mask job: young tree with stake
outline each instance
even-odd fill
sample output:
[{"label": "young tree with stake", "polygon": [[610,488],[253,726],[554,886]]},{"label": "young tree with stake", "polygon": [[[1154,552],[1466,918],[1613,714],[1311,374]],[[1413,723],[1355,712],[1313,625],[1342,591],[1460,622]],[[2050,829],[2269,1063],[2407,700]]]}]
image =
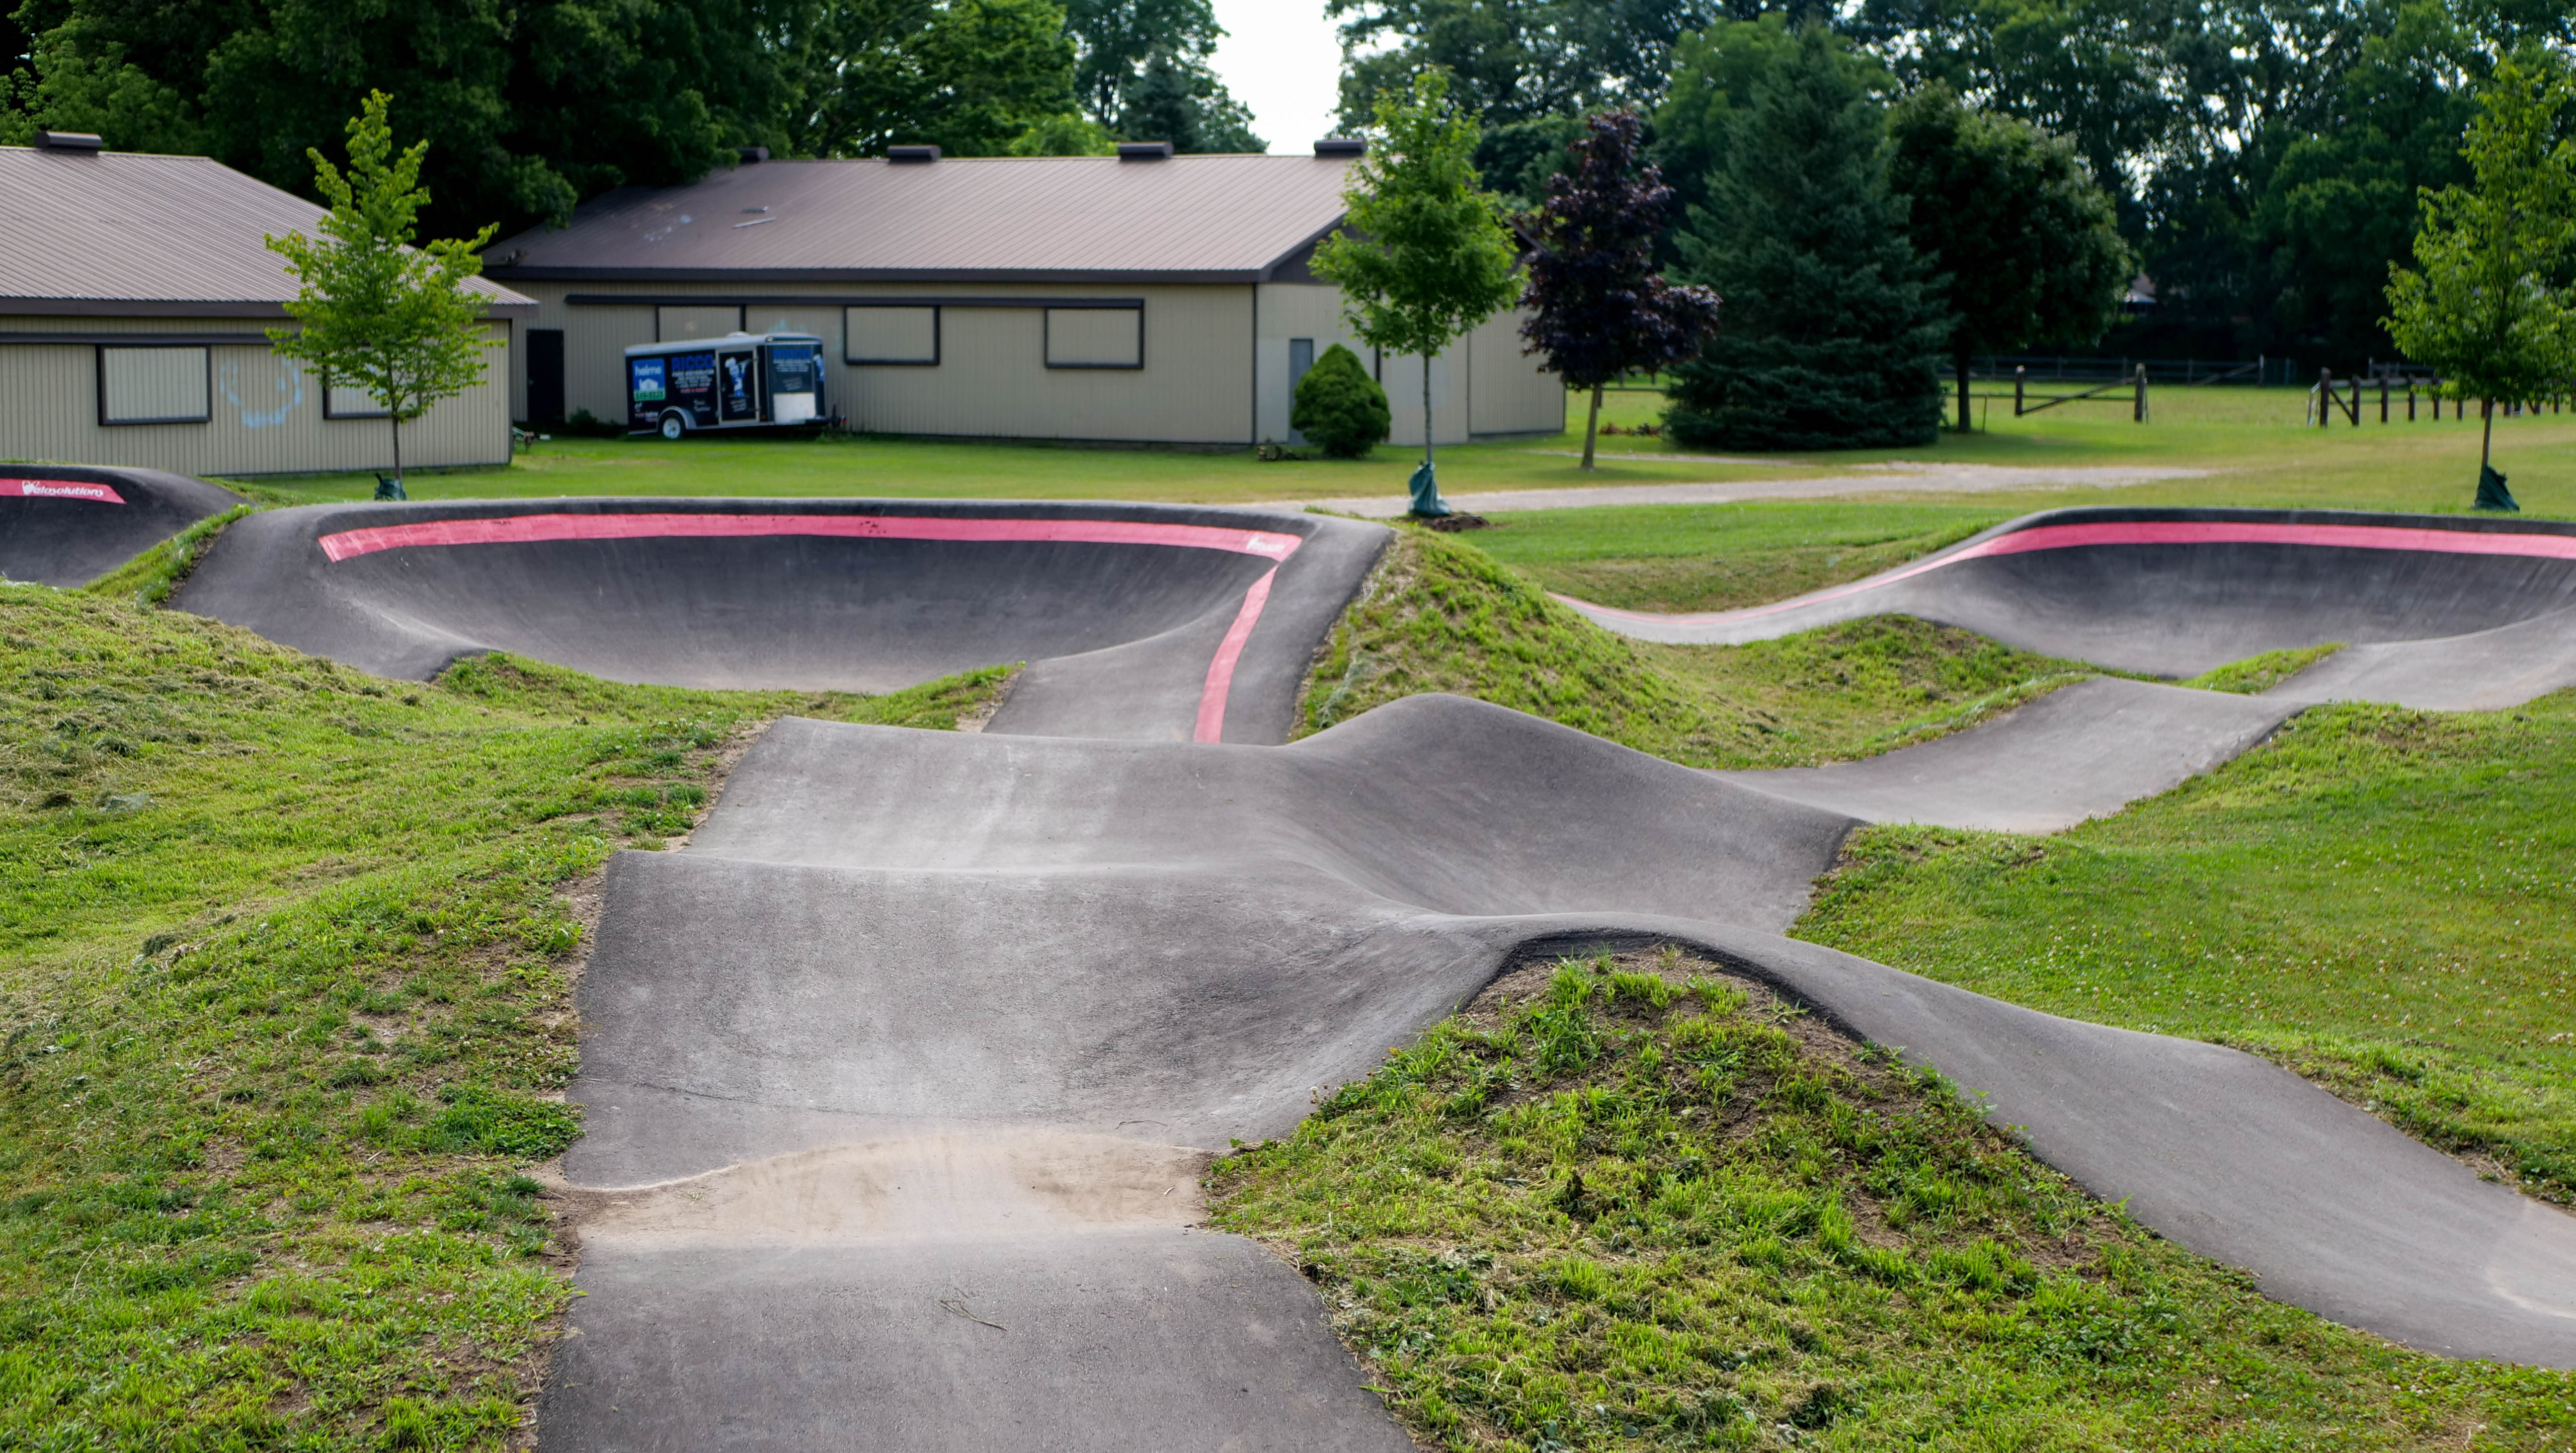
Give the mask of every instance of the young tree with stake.
[{"label": "young tree with stake", "polygon": [[2576,146],[2557,138],[2559,115],[2571,94],[2564,74],[2536,74],[2509,60],[2499,63],[2463,150],[2474,174],[2474,185],[2422,191],[2424,221],[2413,245],[2420,271],[2393,264],[2386,327],[2406,356],[2435,370],[2453,397],[2477,397],[2482,405],[2481,469],[2476,508],[2518,509],[2491,461],[2494,405],[2533,401],[2565,390],[2576,375],[2576,311],[2559,279],[2576,231]]},{"label": "young tree with stake", "polygon": [[1495,195],[1482,189],[1472,159],[1480,134],[1476,120],[1449,101],[1446,73],[1427,69],[1414,77],[1409,94],[1380,92],[1368,155],[1355,167],[1344,195],[1347,231],[1338,230],[1317,248],[1312,268],[1343,292],[1345,316],[1357,338],[1382,351],[1421,357],[1425,459],[1411,480],[1414,514],[1434,517],[1451,513],[1438,497],[1434,467],[1430,374],[1432,361],[1453,342],[1516,299],[1516,253]]},{"label": "young tree with stake", "polygon": [[1623,111],[1592,116],[1583,137],[1569,147],[1573,168],[1552,178],[1547,203],[1522,223],[1530,242],[1527,300],[1535,312],[1521,327],[1524,338],[1568,384],[1591,390],[1581,469],[1592,471],[1603,388],[1632,370],[1656,371],[1696,356],[1703,338],[1718,326],[1719,298],[1706,287],[1668,284],[1652,267],[1655,244],[1675,201],[1654,164],[1638,165],[1642,126],[1635,114]]},{"label": "young tree with stake", "polygon": [[283,307],[302,327],[267,329],[276,354],[308,363],[335,384],[359,387],[385,408],[392,431],[393,495],[401,497],[401,426],[483,379],[487,348],[501,346],[481,321],[489,302],[463,285],[482,270],[479,252],[496,230],[488,224],[471,240],[445,239],[411,247],[418,212],[430,195],[417,185],[427,141],[393,156],[386,94],[377,90],[348,124],[349,168],[345,175],[311,148],[317,188],[330,203],[316,239],[297,232],[265,239],[299,283],[299,295]]}]

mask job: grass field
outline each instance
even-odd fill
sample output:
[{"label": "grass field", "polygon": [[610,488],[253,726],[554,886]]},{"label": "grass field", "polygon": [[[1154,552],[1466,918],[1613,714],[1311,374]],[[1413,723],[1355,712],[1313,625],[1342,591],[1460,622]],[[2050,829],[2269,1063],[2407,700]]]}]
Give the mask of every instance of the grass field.
[{"label": "grass field", "polygon": [[519,1438],[568,1287],[549,1209],[522,1168],[561,1152],[580,1126],[557,1092],[576,1066],[570,991],[585,934],[580,899],[610,853],[688,830],[713,792],[727,747],[780,711],[943,727],[993,691],[998,671],[874,699],[626,687],[495,655],[460,665],[434,684],[381,681],[193,617],[21,586],[0,591],[0,1449],[492,1449]]},{"label": "grass field", "polygon": [[[1581,411],[1568,410],[1577,432],[1551,438],[1474,444],[1439,451],[1445,491],[1818,478],[1865,464],[1900,461],[2049,467],[2140,466],[2214,471],[2208,476],[2106,490],[2090,485],[1920,497],[2007,513],[2111,499],[2143,503],[2348,506],[2413,510],[2464,510],[2475,488],[2476,421],[2401,421],[2384,426],[2301,428],[2304,390],[2206,388],[2160,390],[2151,424],[2130,423],[2126,408],[2075,404],[2016,420],[1989,410],[1985,429],[1920,448],[1709,460],[1672,449],[1664,440],[1612,435],[1596,474],[1578,470]],[[535,446],[506,469],[411,476],[412,494],[421,498],[628,494],[1089,498],[1230,503],[1401,494],[1415,455],[1386,445],[1365,461],[1258,462],[1248,451],[1206,453],[858,437],[849,439],[693,439],[679,443],[558,438]],[[2497,421],[2497,460],[2528,510],[2576,516],[2576,415],[2538,415]],[[252,486],[263,500],[289,503],[365,497],[374,487],[371,473],[262,480]],[[1660,396],[1633,391],[1614,395],[1605,416],[1627,428],[1655,417]]]},{"label": "grass field", "polygon": [[1215,1224],[1272,1241],[1318,1285],[1334,1323],[1410,1430],[1427,1445],[1457,1450],[1906,1449],[2031,1453],[2193,1450],[2565,1449],[2576,1422],[2576,1377],[2414,1354],[2261,1297],[2248,1281],[2144,1232],[2033,1160],[1949,1092],[1851,1044],[1753,986],[1687,960],[1634,957],[1523,971],[1332,1097],[1291,1136],[1220,1160],[1211,1181]]},{"label": "grass field", "polygon": [[[609,852],[687,831],[745,733],[782,711],[940,728],[996,690],[998,672],[881,699],[631,688],[495,656],[427,685],[378,680],[153,608],[201,542],[157,549],[88,593],[0,591],[0,1447],[492,1448],[518,1436],[566,1284],[549,1206],[525,1171],[579,1132],[555,1091],[569,1074],[585,886]],[[1704,970],[1632,961],[1506,984],[1280,1142],[1219,1163],[1218,1216],[1294,1251],[1416,1431],[1457,1448],[1795,1447],[2013,1449],[2576,1448],[2576,1378],[2416,1357],[2287,1309],[2129,1225],[1970,1120],[1948,1093],[1893,1071],[1738,983],[1661,992],[1643,976]],[[2576,827],[2576,693],[2498,714],[2321,709],[2241,761],[2114,817],[2046,838],[1882,827],[1857,834],[1798,933],[2054,1013],[2242,1044],[2539,1194],[2576,1200]],[[2010,463],[2217,461],[2229,474],[2123,489],[1518,513],[1466,537],[1411,532],[1332,639],[1299,706],[1301,734],[1418,690],[1474,694],[1698,766],[1777,766],[1859,756],[1969,725],[2093,670],[1918,622],[1879,619],[1733,649],[1647,646],[1598,632],[1541,587],[1644,608],[1724,609],[1870,573],[2040,504],[2101,501],[2454,507],[2474,424],[2298,431],[2296,394],[2167,390],[2147,433],[2113,411],[2044,414],[1919,456]],[[1316,467],[1212,455],[868,441],[545,444],[511,471],[416,477],[416,493],[994,494],[1241,499],[1397,490],[1406,459]],[[2576,514],[2576,419],[2499,421],[2499,460],[2529,504]],[[1451,490],[1567,483],[1564,440],[1449,451]],[[1788,473],[1781,463],[1705,465],[1622,435],[1610,482]],[[266,482],[267,502],[361,495],[347,478]],[[2269,660],[2197,684],[2250,690],[2296,663]]]}]

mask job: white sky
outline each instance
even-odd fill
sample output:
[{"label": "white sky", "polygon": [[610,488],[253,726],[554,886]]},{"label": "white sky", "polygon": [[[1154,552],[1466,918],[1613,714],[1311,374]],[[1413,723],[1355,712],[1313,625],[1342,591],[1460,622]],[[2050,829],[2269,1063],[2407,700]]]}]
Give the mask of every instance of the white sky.
[{"label": "white sky", "polygon": [[1305,150],[1318,138],[1333,134],[1341,57],[1334,23],[1324,17],[1323,0],[1213,0],[1218,21],[1227,33],[1215,51],[1213,67],[1233,95],[1253,111],[1254,129],[1277,154]]}]

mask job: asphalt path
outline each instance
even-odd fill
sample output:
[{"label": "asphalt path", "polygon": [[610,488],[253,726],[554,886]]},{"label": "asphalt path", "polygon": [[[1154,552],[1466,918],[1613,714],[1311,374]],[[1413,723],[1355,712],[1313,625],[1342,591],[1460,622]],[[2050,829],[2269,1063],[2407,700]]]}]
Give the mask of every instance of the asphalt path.
[{"label": "asphalt path", "polygon": [[741,501],[570,501],[274,511],[228,530],[179,602],[370,669],[424,677],[468,650],[511,649],[627,679],[878,689],[1001,659],[1032,663],[983,735],[781,721],[744,760],[685,852],[618,856],[581,994],[586,1135],[563,1163],[583,1231],[582,1297],[539,1416],[545,1447],[1405,1448],[1291,1266],[1196,1225],[1198,1169],[1226,1142],[1274,1136],[1514,963],[1595,944],[1683,942],[1950,1076],[2051,1162],[2185,1246],[2250,1270],[2269,1294],[2412,1345],[2451,1354],[2576,1367],[2576,1225],[2265,1062],[2217,1046],[2060,1020],[1780,936],[1854,822],[1896,819],[2046,831],[2167,787],[2259,741],[2306,701],[2377,688],[2450,700],[2551,689],[2576,560],[2576,528],[2510,521],[2211,511],[2068,511],[2021,520],[1891,576],[1754,613],[1621,627],[1733,640],[1898,609],[2124,669],[2180,675],[2257,651],[2338,639],[2355,645],[2260,699],[2108,679],[2065,688],[1973,731],[1849,766],[1767,774],[1699,773],[1487,704],[1416,696],[1284,748],[1297,680],[1387,537],[1349,520],[1177,507]]},{"label": "asphalt path", "polygon": [[65,587],[83,586],[198,521],[245,502],[229,491],[205,481],[155,470],[90,466],[0,464],[0,579]]},{"label": "asphalt path", "polygon": [[[2542,621],[2576,606],[2576,523],[2483,516],[2416,516],[2336,511],[2084,508],[2024,516],[1884,574],[1764,606],[1718,613],[1658,614],[1567,602],[1605,628],[1643,640],[1740,645],[1872,615],[1905,614],[1969,629],[2016,647],[2151,675],[2187,677],[2257,654],[2334,643],[2374,649],[2412,643],[2407,650],[2321,663],[2312,681],[2284,683],[2294,700],[2376,686],[2379,699],[2440,710],[2470,700],[2503,706],[2576,683],[2576,653],[2564,629]],[[2499,683],[2497,667],[2514,664],[2509,686]]]}]

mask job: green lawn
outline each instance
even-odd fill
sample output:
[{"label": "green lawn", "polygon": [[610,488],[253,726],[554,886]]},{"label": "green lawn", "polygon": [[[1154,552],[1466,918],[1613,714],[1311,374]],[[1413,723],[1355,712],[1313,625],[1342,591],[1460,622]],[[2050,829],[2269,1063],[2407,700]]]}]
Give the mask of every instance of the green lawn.
[{"label": "green lawn", "polygon": [[[1596,474],[1578,470],[1581,410],[1568,411],[1577,432],[1553,438],[1480,444],[1440,450],[1442,487],[1448,491],[1823,477],[1859,464],[1910,461],[2031,466],[2148,466],[2215,470],[2214,476],[2106,490],[2090,486],[1920,497],[2005,514],[2078,503],[2332,505],[2418,510],[2464,510],[2475,487],[2476,421],[2302,428],[2303,390],[2179,387],[2157,393],[2154,423],[2131,424],[2126,409],[2077,404],[2019,419],[1989,416],[1984,430],[1921,448],[1712,460],[1677,451],[1664,440],[1611,436]],[[1401,494],[1415,455],[1384,445],[1368,460],[1258,462],[1246,451],[1206,453],[859,437],[851,439],[693,439],[679,443],[558,438],[537,445],[506,469],[413,475],[413,494],[422,498],[624,494],[1076,498],[1236,503]],[[2497,459],[2528,509],[2554,515],[2576,514],[2576,416],[2542,415],[2497,421]],[[287,503],[365,497],[374,487],[371,473],[259,480],[261,498]],[[1627,427],[1655,417],[1658,394],[1616,393],[1605,416]]]},{"label": "green lawn", "polygon": [[1873,618],[1744,646],[1671,646],[1634,642],[1602,631],[1460,538],[1409,528],[1328,641],[1301,699],[1297,734],[1315,732],[1407,695],[1438,691],[1470,696],[1556,721],[1687,765],[1720,768],[1799,766],[1869,755],[1964,728],[2045,692],[2101,672],[2097,668],[2017,651],[1971,633],[1905,618]]},{"label": "green lawn", "polygon": [[999,671],[877,699],[626,687],[496,655],[461,664],[433,684],[377,680],[194,617],[36,587],[0,588],[0,1449],[492,1449],[522,1445],[522,1430],[569,1285],[551,1211],[522,1167],[557,1154],[580,1130],[558,1092],[577,1064],[570,978],[585,932],[579,901],[610,853],[690,829],[718,781],[721,749],[781,711],[942,727],[992,693]]},{"label": "green lawn", "polygon": [[1293,1136],[1220,1159],[1210,1177],[1214,1225],[1268,1239],[1320,1287],[1333,1322],[1407,1427],[1426,1445],[1458,1450],[1828,1449],[2043,1453],[2464,1448],[2563,1451],[2576,1424],[2576,1377],[2415,1354],[2261,1297],[2249,1281],[2145,1232],[2036,1162],[1949,1091],[1855,1046],[1751,984],[1682,958],[1637,955],[1515,974],[1324,1104]]},{"label": "green lawn", "polygon": [[1795,933],[1895,966],[2068,1017],[2237,1044],[2303,1072],[2434,1144],[2489,1162],[2536,1194],[2576,1203],[2576,803],[2576,692],[2563,692],[2511,712],[2438,714],[2363,705],[2316,709],[2293,721],[2271,744],[2162,796],[2049,838],[1886,826],[1860,832]]}]

